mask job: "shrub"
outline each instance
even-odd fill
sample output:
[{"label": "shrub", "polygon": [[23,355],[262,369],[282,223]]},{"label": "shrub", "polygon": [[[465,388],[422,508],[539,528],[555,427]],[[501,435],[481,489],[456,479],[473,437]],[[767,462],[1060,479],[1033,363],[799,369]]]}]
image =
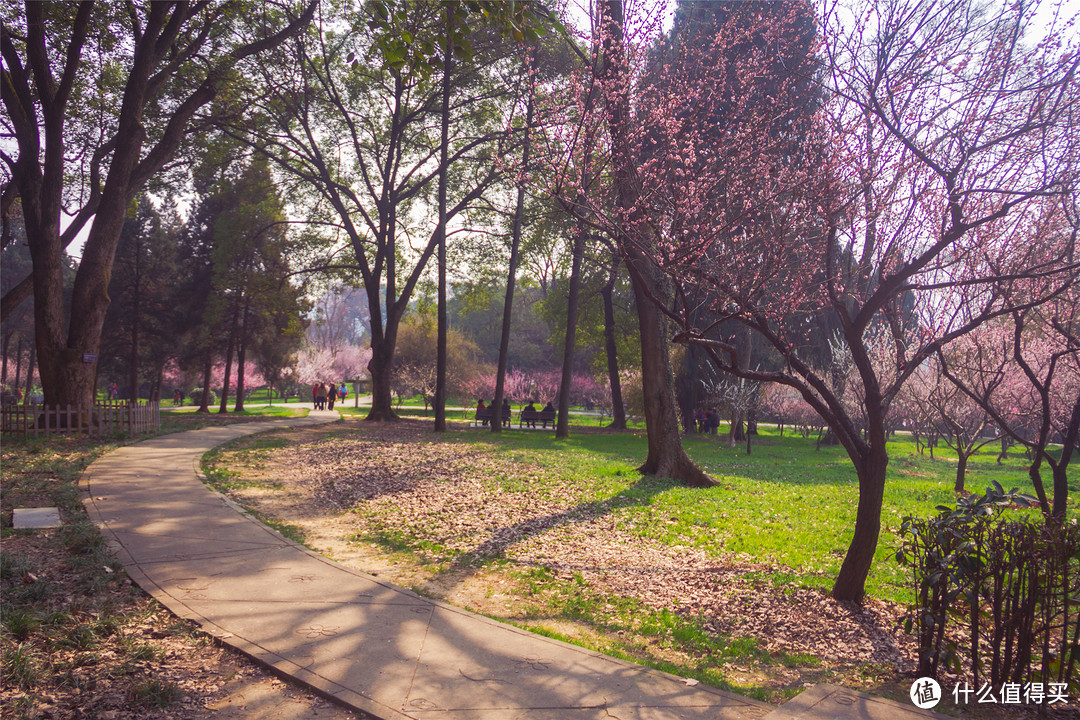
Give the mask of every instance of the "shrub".
[{"label": "shrub", "polygon": [[1075,691],[1080,661],[1080,530],[1076,522],[1053,518],[1007,520],[995,514],[995,509],[1018,504],[1034,504],[1034,500],[1013,490],[1007,493],[996,483],[981,497],[962,498],[955,509],[939,505],[939,514],[931,519],[904,518],[900,532],[902,543],[896,559],[911,569],[916,601],[905,618],[905,628],[919,637],[919,674],[936,677],[943,665],[972,678],[977,688],[982,680],[997,688],[1006,682],[1066,683]]},{"label": "shrub", "polygon": [[[186,394],[185,403],[198,405],[201,401],[203,390],[200,386],[196,388],[193,388]],[[217,404],[219,399],[216,393],[212,389],[209,394],[208,405],[212,406]]]}]

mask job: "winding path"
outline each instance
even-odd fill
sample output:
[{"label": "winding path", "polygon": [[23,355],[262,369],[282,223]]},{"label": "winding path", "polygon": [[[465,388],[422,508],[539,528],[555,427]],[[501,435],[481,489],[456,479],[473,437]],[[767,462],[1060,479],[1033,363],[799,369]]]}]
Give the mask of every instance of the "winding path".
[{"label": "winding path", "polygon": [[[827,717],[908,718],[908,708],[824,685],[779,708],[521,630],[418,595],[319,556],[260,523],[228,499],[204,486],[199,477],[200,456],[215,446],[246,435],[291,426],[301,427],[337,419],[336,413],[317,413],[310,417],[207,428],[160,437],[118,449],[90,465],[83,477],[88,513],[100,526],[132,580],[176,614],[197,621],[203,630],[259,662],[367,716],[384,719],[583,720],[744,720],[825,717],[816,711],[853,711]],[[911,718],[928,716],[912,710]]]}]

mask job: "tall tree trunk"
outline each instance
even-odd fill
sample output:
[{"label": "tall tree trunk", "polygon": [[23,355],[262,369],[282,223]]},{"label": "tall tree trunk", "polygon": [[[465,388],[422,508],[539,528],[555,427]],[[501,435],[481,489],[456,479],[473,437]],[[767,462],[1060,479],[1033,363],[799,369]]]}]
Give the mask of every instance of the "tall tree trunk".
[{"label": "tall tree trunk", "polygon": [[20,333],[17,349],[16,360],[16,365],[14,379],[14,386],[17,390],[19,388],[22,376],[21,371],[22,365],[23,343],[23,339]]},{"label": "tall tree trunk", "polygon": [[643,473],[673,478],[692,486],[702,487],[715,485],[716,481],[698,468],[686,454],[682,444],[678,415],[674,398],[674,380],[669,357],[666,320],[655,304],[655,299],[664,299],[663,282],[658,278],[659,270],[646,258],[635,258],[627,263],[638,265],[631,273],[638,314],[642,356],[641,360],[644,407],[649,455],[639,469]]},{"label": "tall tree trunk", "polygon": [[[717,484],[690,460],[683,449],[673,391],[673,378],[669,359],[666,323],[656,304],[667,301],[666,285],[659,276],[659,271],[643,249],[649,245],[647,238],[621,236],[616,239],[626,258],[632,281],[638,313],[642,353],[642,380],[649,455],[639,470],[644,473],[669,477],[698,487]],[[629,104],[629,84],[623,62],[623,4],[621,0],[606,0],[602,5],[603,75],[616,89],[609,89],[607,96],[610,136],[611,134],[616,205],[623,212],[632,213],[638,197],[632,168],[633,156],[628,140]]]},{"label": "tall tree trunk", "polygon": [[164,363],[159,363],[154,374],[154,380],[152,385],[150,399],[151,401],[160,402],[161,398],[161,393],[163,382]]},{"label": "tall tree trunk", "polygon": [[248,341],[248,328],[249,320],[250,298],[245,298],[245,308],[242,317],[242,323],[240,332],[237,365],[237,389],[236,402],[234,408],[234,412],[242,412],[244,409],[244,404],[246,388],[245,377],[246,352]]},{"label": "tall tree trunk", "polygon": [[[504,396],[505,376],[508,366],[508,357],[517,269],[519,260],[519,248],[523,222],[525,189],[523,181],[519,179],[517,183],[517,189],[511,236],[511,246],[504,303],[497,368],[495,393],[492,403],[492,408],[501,408]],[[531,129],[534,117],[534,97],[533,86],[530,81],[527,101],[525,133],[522,156],[522,174],[529,172],[531,155]],[[502,422],[491,422],[490,427],[491,432],[498,433],[502,431]],[[530,51],[527,62],[527,70],[532,68],[532,54]]]},{"label": "tall tree trunk", "polygon": [[12,332],[4,333],[2,353],[2,370],[0,370],[0,383],[5,384],[6,385],[8,378],[8,357]]},{"label": "tall tree trunk", "polygon": [[[33,390],[33,380],[36,363],[37,349],[36,343],[30,345],[30,352],[27,369],[25,401],[28,403],[30,399],[32,388]],[[46,404],[49,405],[49,404],[46,400]]]},{"label": "tall tree trunk", "polygon": [[131,390],[130,403],[135,404],[138,399],[138,370],[140,303],[141,282],[140,243],[136,237],[135,244],[135,266],[132,280],[134,284],[132,306],[131,352],[129,374]]},{"label": "tall tree trunk", "polygon": [[393,399],[391,387],[393,354],[394,346],[385,336],[377,343],[373,337],[372,344],[372,356],[369,361],[368,368],[372,384],[372,405],[366,420],[375,421],[393,421],[399,418],[393,410]]},{"label": "tall tree trunk", "polygon": [[567,438],[569,434],[569,415],[570,395],[576,340],[576,328],[578,313],[581,268],[587,231],[585,224],[580,219],[576,221],[574,241],[572,251],[572,261],[567,304],[567,312],[561,380],[560,382],[558,416],[555,435],[556,438]]},{"label": "tall tree trunk", "polygon": [[609,384],[612,406],[612,421],[607,428],[611,429],[627,430],[625,410],[622,396],[616,345],[613,294],[619,261],[615,255],[610,269],[608,281],[601,292],[604,306],[605,320],[604,334]]},{"label": "tall tree trunk", "polygon": [[131,389],[130,402],[135,403],[138,398],[138,371],[139,329],[138,294],[138,290],[136,289],[135,305],[132,319],[131,338],[131,353],[129,361],[129,382]]},{"label": "tall tree trunk", "polygon": [[202,392],[196,413],[209,413],[209,405],[210,385],[212,372],[213,358],[212,353],[208,346],[205,352],[204,359],[202,386]]},{"label": "tall tree trunk", "polygon": [[436,379],[434,403],[435,415],[434,428],[436,432],[445,432],[447,428],[445,407],[447,390],[447,335],[448,331],[446,273],[447,186],[449,130],[449,105],[452,64],[454,5],[449,3],[445,7],[445,35],[441,105],[440,159],[437,195],[439,224],[437,229],[438,255],[437,345]]},{"label": "tall tree trunk", "polygon": [[227,343],[227,347],[225,357],[225,365],[222,392],[218,413],[228,413],[228,408],[229,388],[231,377],[232,360],[236,343],[238,328],[239,302],[237,301],[234,306]]}]

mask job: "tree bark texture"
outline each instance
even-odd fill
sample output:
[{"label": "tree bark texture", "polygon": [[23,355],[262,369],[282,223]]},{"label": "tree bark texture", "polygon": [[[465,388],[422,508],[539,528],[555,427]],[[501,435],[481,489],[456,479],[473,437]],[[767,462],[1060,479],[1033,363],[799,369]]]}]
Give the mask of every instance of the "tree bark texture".
[{"label": "tree bark texture", "polygon": [[831,593],[836,600],[861,603],[865,596],[865,584],[871,568],[879,540],[887,464],[888,460],[884,447],[871,445],[869,454],[863,462],[855,462],[859,484],[859,497],[856,520],[853,535]]},{"label": "tree bark texture", "polygon": [[372,384],[372,404],[369,412],[365,419],[372,421],[396,421],[398,417],[393,409],[391,385],[394,343],[385,338],[378,346],[372,343],[372,356],[368,364],[368,368]]},{"label": "tree bark texture", "polygon": [[670,363],[666,319],[655,304],[655,298],[663,298],[663,282],[659,277],[659,271],[645,257],[627,261],[638,266],[631,273],[638,313],[641,348],[642,383],[644,396],[644,412],[647,432],[648,456],[638,470],[643,473],[672,478],[695,487],[705,487],[717,484],[715,480],[700,469],[686,454],[682,445],[678,413],[674,398],[674,379]]},{"label": "tree bark texture", "polygon": [[555,438],[569,438],[569,417],[570,395],[576,339],[581,269],[587,228],[579,219],[576,223],[572,253],[572,262],[569,283],[562,369],[558,401],[559,403]]},{"label": "tree bark texture", "polygon": [[202,390],[197,413],[209,413],[209,405],[210,385],[212,370],[212,352],[207,348],[204,357],[202,385]]},{"label": "tree bark texture", "polygon": [[435,418],[434,427],[435,432],[445,432],[447,428],[446,413],[447,379],[447,337],[448,329],[447,306],[447,261],[446,256],[447,232],[447,198],[450,98],[452,64],[454,7],[448,3],[445,8],[445,36],[440,116],[440,161],[437,186],[438,216],[437,240],[438,246],[438,274],[436,380],[434,403]]}]

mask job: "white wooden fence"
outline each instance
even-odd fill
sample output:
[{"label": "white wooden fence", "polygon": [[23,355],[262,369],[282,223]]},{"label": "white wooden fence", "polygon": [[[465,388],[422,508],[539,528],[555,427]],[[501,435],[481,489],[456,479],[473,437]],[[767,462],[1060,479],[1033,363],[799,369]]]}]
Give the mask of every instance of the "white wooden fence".
[{"label": "white wooden fence", "polygon": [[15,435],[25,437],[51,436],[57,434],[71,434],[93,436],[112,436],[123,433],[131,437],[160,428],[160,411],[158,402],[147,402],[107,401],[90,406],[48,406],[36,404],[6,404],[0,407],[0,431],[4,435]]}]

